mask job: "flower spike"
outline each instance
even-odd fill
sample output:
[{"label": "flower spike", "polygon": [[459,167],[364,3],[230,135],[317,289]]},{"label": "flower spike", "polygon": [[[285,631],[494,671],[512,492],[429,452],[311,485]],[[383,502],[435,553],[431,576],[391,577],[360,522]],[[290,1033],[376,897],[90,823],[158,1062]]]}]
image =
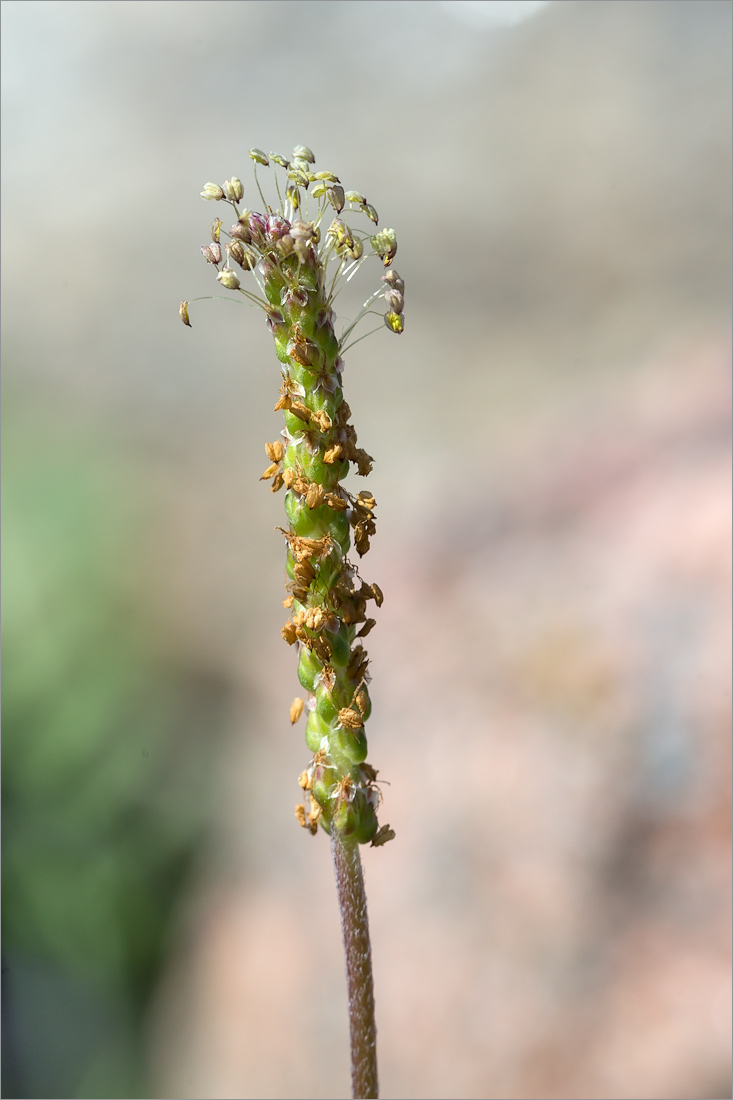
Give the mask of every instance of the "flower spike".
[{"label": "flower spike", "polygon": [[[248,153],[256,166],[274,164],[286,170],[285,206],[265,204],[262,212],[239,209],[245,187],[235,175],[220,185],[208,182],[201,193],[206,200],[226,200],[235,207],[238,219],[228,232],[225,258],[220,240],[222,219],[211,222],[211,243],[201,248],[220,285],[264,309],[281,367],[280,394],[276,406],[284,415],[283,439],[265,445],[269,464],[262,475],[274,493],[284,487],[287,589],[284,604],[291,614],[281,633],[286,643],[299,649],[298,676],[307,697],[294,699],[289,715],[292,725],[305,713],[305,741],[313,757],[298,781],[307,802],[298,804],[297,820],[311,833],[319,826],[351,843],[384,845],[395,833],[377,820],[381,796],[375,783],[377,773],[367,762],[366,724],[371,712],[369,661],[363,641],[375,625],[368,608],[383,604],[381,588],[364,582],[350,553],[363,558],[376,531],[375,498],[366,490],[354,493],[343,483],[352,465],[362,477],[370,472],[373,460],[359,444],[342,388],[343,352],[348,337],[381,295],[386,303],[385,326],[396,334],[404,331],[404,281],[392,269],[384,273],[354,322],[338,334],[332,305],[340,287],[367,259],[365,241],[389,269],[397,250],[396,234],[390,227],[374,233],[378,215],[360,190],[345,190],[333,172],[313,172],[315,157],[309,146],[297,145],[291,160],[253,147]],[[347,225],[340,216],[348,202],[349,218],[365,219],[359,228]],[[337,215],[322,233],[321,221],[329,209]],[[242,286],[240,273],[252,272],[252,289]],[[187,301],[180,306],[181,320],[190,327]]]}]

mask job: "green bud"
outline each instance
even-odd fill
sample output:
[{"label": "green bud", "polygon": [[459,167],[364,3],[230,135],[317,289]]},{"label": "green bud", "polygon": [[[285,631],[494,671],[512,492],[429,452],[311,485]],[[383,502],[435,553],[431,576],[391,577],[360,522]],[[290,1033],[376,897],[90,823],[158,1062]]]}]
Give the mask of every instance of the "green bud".
[{"label": "green bud", "polygon": [[317,752],[321,746],[323,739],[328,737],[331,731],[329,725],[318,715],[316,711],[312,711],[309,715],[306,725],[305,736],[306,746],[313,752]]},{"label": "green bud", "polygon": [[326,808],[332,796],[335,787],[339,779],[339,775],[335,768],[331,768],[320,765],[314,771],[312,795],[322,807]]},{"label": "green bud", "polygon": [[181,301],[179,308],[179,314],[184,324],[189,327],[192,327],[189,317],[188,308],[188,302],[184,300],[185,301]]},{"label": "green bud", "polygon": [[312,694],[316,689],[316,679],[322,671],[322,665],[314,653],[304,646],[300,650],[298,669],[298,676],[301,684],[304,689]]},{"label": "green bud", "polygon": [[316,180],[323,181],[328,181],[334,183],[339,183],[340,181],[338,176],[331,172],[323,171],[314,174]]},{"label": "green bud", "polygon": [[358,843],[368,843],[376,834],[378,826],[375,809],[369,797],[365,791],[357,788],[353,793],[353,798],[343,797],[339,798],[332,820],[332,825],[342,836],[353,836]]},{"label": "green bud", "polygon": [[215,218],[211,223],[210,229],[211,239],[213,243],[219,243],[220,239],[220,232],[222,221],[220,218]]},{"label": "green bud", "polygon": [[290,167],[290,162],[286,159],[278,154],[270,152],[269,159],[280,166],[286,169]]},{"label": "green bud", "polygon": [[325,195],[327,190],[325,183],[318,183],[312,188],[311,193],[315,198],[319,198]]},{"label": "green bud", "polygon": [[357,810],[357,824],[355,832],[355,838],[359,844],[365,844],[370,842],[374,837],[378,830],[378,822],[376,812],[373,806],[367,803],[362,810]]},{"label": "green bud", "polygon": [[266,166],[269,165],[269,158],[264,152],[256,148],[249,149],[249,157],[258,163]]},{"label": "green bud", "polygon": [[329,723],[333,723],[337,716],[340,708],[331,696],[327,691],[323,690],[317,694],[317,708],[318,713],[323,720]]},{"label": "green bud", "polygon": [[286,196],[293,206],[294,210],[298,210],[300,206],[300,194],[297,186],[290,184],[286,189]]},{"label": "green bud", "polygon": [[361,193],[351,190],[345,192],[345,197],[347,201],[361,205],[365,204],[367,200]]},{"label": "green bud", "polygon": [[224,198],[224,191],[221,186],[215,183],[209,182],[205,184],[203,189],[200,194],[204,200],[213,201],[217,201]]},{"label": "green bud", "polygon": [[356,812],[351,804],[345,800],[340,800],[333,815],[331,825],[340,835],[348,837],[352,836],[356,830],[358,823],[358,818]]},{"label": "green bud", "polygon": [[344,667],[348,665],[351,655],[348,629],[345,624],[341,624],[336,632],[332,633],[327,631],[325,636],[331,649],[331,662],[334,667]]},{"label": "green bud", "polygon": [[362,210],[372,222],[376,225],[378,225],[378,215],[376,210],[373,205],[365,202],[362,206]]},{"label": "green bud", "polygon": [[352,765],[361,764],[366,760],[368,753],[367,736],[363,729],[356,731],[339,729],[331,732],[331,741],[335,751],[339,751]]}]

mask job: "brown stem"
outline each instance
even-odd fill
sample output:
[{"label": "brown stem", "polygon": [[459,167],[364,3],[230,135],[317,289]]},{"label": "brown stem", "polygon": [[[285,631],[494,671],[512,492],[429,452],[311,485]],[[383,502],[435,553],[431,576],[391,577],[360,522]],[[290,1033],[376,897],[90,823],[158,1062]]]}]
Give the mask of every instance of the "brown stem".
[{"label": "brown stem", "polygon": [[351,1049],[352,1100],[371,1100],[378,1097],[376,1046],[376,1033],[371,955],[366,898],[358,844],[340,836],[335,827],[330,835],[340,911],[346,962]]}]

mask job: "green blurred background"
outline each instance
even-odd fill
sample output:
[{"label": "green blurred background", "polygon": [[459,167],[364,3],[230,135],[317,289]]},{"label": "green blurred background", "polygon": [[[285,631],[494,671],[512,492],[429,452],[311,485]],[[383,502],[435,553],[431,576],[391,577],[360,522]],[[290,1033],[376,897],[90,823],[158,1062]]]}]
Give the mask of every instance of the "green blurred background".
[{"label": "green blurred background", "polygon": [[374,457],[380,526],[366,570],[387,596],[372,643],[371,760],[386,780],[384,818],[398,830],[395,844],[365,854],[375,956],[382,1090],[385,1097],[722,1097],[730,1094],[730,473],[731,5],[728,0],[491,2],[16,2],[2,3],[3,183],[3,1095],[9,1097],[341,1097],[348,1091],[345,987],[327,845],[298,831],[292,812],[307,751],[286,715],[298,687],[292,653],[281,644],[282,503],[256,482],[280,420],[272,411],[280,372],[259,317],[206,301],[191,306],[192,331],[179,324],[178,300],[216,292],[200,253],[214,209],[198,198],[203,183],[239,174],[250,190],[249,146],[288,152],[301,141],[398,230],[397,269],[407,282],[405,336],[375,335],[349,353],[345,383],[360,441]]}]

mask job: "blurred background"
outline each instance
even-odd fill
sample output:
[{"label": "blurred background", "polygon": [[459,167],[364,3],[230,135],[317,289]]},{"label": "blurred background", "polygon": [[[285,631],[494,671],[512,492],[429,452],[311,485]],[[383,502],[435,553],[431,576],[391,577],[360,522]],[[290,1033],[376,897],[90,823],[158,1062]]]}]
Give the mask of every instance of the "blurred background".
[{"label": "blurred background", "polygon": [[[369,646],[373,671],[369,758],[386,782],[383,815],[398,839],[364,855],[372,927],[383,1097],[730,1097],[730,602],[731,4],[725,0],[529,2],[4,2],[2,9],[3,111],[4,592],[3,1095],[13,1097],[341,1098],[349,1093],[345,980],[327,840],[298,830],[293,813],[308,752],[286,715],[298,687],[294,655],[282,643],[282,501],[260,484],[265,441],[277,438],[279,369],[261,317],[207,300],[191,305],[192,330],[180,325],[177,302],[217,291],[199,251],[216,210],[198,197],[204,182],[239,175],[252,195],[250,145],[289,154],[302,141],[349,187],[362,190],[399,237],[396,267],[407,283],[405,335],[376,334],[349,353],[344,383],[360,441],[374,457],[379,530],[365,567],[386,594]],[[364,298],[372,288],[368,265],[358,280]]]}]

